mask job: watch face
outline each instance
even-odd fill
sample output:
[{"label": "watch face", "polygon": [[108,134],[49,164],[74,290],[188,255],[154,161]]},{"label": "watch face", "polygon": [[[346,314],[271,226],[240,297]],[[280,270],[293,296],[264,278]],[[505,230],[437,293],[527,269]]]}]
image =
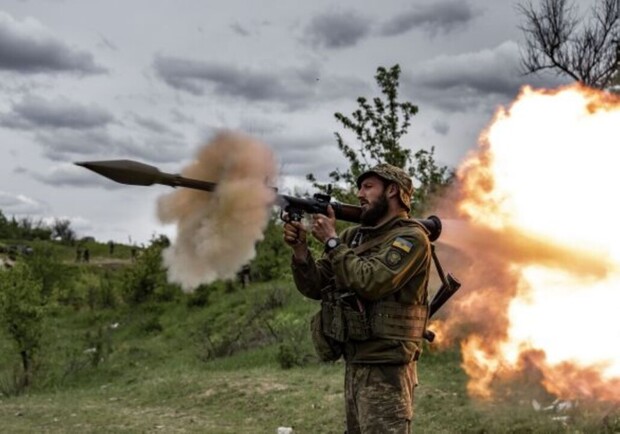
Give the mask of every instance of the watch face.
[{"label": "watch face", "polygon": [[336,238],[330,238],[327,242],[327,246],[330,248],[334,248],[339,244],[339,240]]}]

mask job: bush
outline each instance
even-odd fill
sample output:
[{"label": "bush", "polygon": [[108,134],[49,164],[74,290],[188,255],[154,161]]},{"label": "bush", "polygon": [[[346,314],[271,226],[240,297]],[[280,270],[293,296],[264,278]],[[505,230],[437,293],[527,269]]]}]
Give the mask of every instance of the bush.
[{"label": "bush", "polygon": [[163,326],[160,321],[159,316],[155,315],[150,315],[141,320],[139,327],[141,331],[147,334],[158,333],[163,332]]},{"label": "bush", "polygon": [[192,293],[188,295],[186,303],[188,307],[203,307],[208,304],[211,291],[211,287],[207,285],[203,284],[195,289]]},{"label": "bush", "polygon": [[58,251],[51,245],[47,243],[43,243],[37,245],[32,254],[27,257],[26,261],[33,277],[40,281],[41,289],[41,294],[45,302],[56,292],[60,291],[62,292],[72,285],[74,274],[74,268],[64,264],[60,260]]},{"label": "bush", "polygon": [[16,393],[22,391],[31,385],[38,362],[37,358],[42,339],[44,316],[44,309],[42,297],[42,284],[34,275],[29,267],[19,262],[12,270],[0,273],[0,321],[7,330],[15,345],[16,352],[19,356],[21,364],[21,372],[16,375]]},{"label": "bush", "polygon": [[277,217],[272,217],[264,233],[264,238],[261,242],[257,244],[257,254],[251,265],[252,274],[253,280],[265,281],[276,280],[281,278],[285,275],[290,273],[291,250],[284,242],[282,236],[282,227]]},{"label": "bush", "polygon": [[294,367],[303,365],[303,357],[301,357],[295,346],[290,343],[283,343],[278,346],[278,351],[276,359],[282,369],[289,369]]},{"label": "bush", "polygon": [[150,245],[144,250],[132,267],[127,270],[123,280],[123,291],[126,299],[129,303],[134,305],[143,303],[149,300],[171,301],[178,297],[181,293],[180,288],[176,285],[172,285],[167,282],[166,270],[163,266],[161,254],[163,248],[167,247],[169,243],[168,239],[164,235],[152,240]]}]

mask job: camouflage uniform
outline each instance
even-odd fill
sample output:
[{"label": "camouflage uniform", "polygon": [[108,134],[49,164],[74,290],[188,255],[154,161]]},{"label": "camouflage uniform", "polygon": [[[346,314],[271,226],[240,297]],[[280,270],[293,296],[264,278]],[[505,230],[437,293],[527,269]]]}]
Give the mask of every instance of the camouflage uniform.
[{"label": "camouflage uniform", "polygon": [[[417,382],[415,370],[421,347],[422,333],[426,327],[427,313],[427,290],[431,258],[430,245],[426,229],[403,213],[376,227],[353,226],[344,230],[340,236],[342,243],[315,261],[311,256],[303,263],[293,260],[292,267],[296,286],[303,295],[321,301],[321,310],[313,319],[313,337],[321,358],[335,360],[342,355],[346,361],[345,386],[347,433],[409,433],[412,416],[413,388]],[[358,178],[358,187],[365,176],[373,174],[397,183],[401,189],[400,201],[408,208],[412,190],[410,179],[402,170],[381,164]]]}]

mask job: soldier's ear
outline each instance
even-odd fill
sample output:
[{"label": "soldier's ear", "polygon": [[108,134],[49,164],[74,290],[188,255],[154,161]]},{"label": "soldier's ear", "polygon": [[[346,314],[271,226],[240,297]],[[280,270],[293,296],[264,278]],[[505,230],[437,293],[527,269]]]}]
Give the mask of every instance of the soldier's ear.
[{"label": "soldier's ear", "polygon": [[387,188],[387,193],[388,197],[397,197],[399,194],[399,187],[394,183],[390,183]]}]

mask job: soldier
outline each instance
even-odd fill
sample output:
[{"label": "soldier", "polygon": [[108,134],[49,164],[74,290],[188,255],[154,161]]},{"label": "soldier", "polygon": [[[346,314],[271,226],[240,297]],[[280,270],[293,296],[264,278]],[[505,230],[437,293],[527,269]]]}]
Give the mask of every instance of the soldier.
[{"label": "soldier", "polygon": [[343,356],[345,361],[345,404],[347,433],[410,433],[413,413],[413,389],[417,385],[416,364],[421,352],[421,343],[428,316],[427,289],[432,258],[427,229],[408,216],[413,190],[412,181],[405,171],[387,164],[380,164],[357,177],[358,197],[362,209],[360,225],[347,228],[338,236],[335,229],[335,218],[332,208],[328,206],[328,215],[314,215],[311,232],[325,247],[320,259],[314,260],[307,246],[305,227],[299,222],[289,222],[284,225],[284,240],[293,250],[292,267],[295,283],[299,291],[307,297],[321,301],[321,310],[311,319],[312,337],[318,354],[324,360],[336,360]]},{"label": "soldier", "polygon": [[247,284],[249,284],[251,280],[251,268],[249,264],[245,264],[237,274],[238,279],[241,284],[242,288],[245,288]]}]

